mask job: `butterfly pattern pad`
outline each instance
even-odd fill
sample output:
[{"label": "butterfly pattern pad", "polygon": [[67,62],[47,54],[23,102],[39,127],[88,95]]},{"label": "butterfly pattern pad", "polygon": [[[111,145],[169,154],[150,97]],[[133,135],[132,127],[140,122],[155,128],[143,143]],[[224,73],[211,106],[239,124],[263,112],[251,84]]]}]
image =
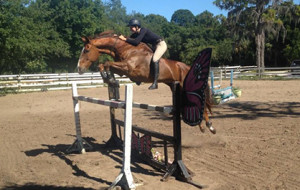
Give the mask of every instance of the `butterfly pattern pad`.
[{"label": "butterfly pattern pad", "polygon": [[182,111],[181,109],[182,117],[183,121],[189,125],[194,126],[200,124],[203,118],[203,115],[205,103],[205,90],[207,86],[209,73],[211,56],[212,50],[211,48],[206,48],[200,52],[195,60],[192,65],[184,81],[183,88]]}]

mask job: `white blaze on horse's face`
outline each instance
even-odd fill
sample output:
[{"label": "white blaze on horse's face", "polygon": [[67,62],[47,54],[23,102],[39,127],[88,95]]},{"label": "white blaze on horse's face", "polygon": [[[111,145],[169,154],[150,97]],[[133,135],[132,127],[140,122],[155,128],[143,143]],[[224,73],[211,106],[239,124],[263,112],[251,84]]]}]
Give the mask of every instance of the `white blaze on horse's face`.
[{"label": "white blaze on horse's face", "polygon": [[85,47],[84,46],[81,52],[81,54],[78,61],[77,68],[79,74],[83,74],[84,72],[84,68],[83,70],[80,66],[81,60]]},{"label": "white blaze on horse's face", "polygon": [[85,44],[84,48],[82,50],[78,63],[77,67],[78,69],[79,74],[83,74],[91,65],[94,62],[96,62],[100,54],[96,46],[95,46],[91,44]]}]

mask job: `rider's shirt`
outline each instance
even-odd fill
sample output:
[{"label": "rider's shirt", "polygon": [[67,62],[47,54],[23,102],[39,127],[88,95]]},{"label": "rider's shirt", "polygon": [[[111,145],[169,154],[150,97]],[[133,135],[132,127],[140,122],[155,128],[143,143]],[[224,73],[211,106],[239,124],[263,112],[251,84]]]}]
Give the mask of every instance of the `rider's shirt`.
[{"label": "rider's shirt", "polygon": [[136,46],[141,42],[147,43],[148,44],[155,45],[162,40],[162,38],[148,29],[146,28],[141,28],[139,33],[133,33],[130,37],[126,39],[126,43],[127,42],[135,46]]}]

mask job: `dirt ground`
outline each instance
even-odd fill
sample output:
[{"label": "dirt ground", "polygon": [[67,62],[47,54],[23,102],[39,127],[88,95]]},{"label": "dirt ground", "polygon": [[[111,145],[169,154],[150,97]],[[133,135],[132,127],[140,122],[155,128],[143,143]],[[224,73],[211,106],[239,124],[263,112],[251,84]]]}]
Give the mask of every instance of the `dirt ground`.
[{"label": "dirt ground", "polygon": [[[213,125],[217,130],[217,134],[213,135],[207,130],[202,134],[197,127],[191,127],[182,123],[183,163],[196,174],[192,179],[200,184],[207,185],[209,190],[246,189],[266,189],[291,190],[300,189],[300,80],[274,81],[246,81],[236,80],[233,85],[242,88],[242,96],[227,103],[214,107],[211,119]],[[117,149],[105,149],[105,143],[110,137],[109,108],[85,102],[80,102],[80,113],[83,137],[94,146],[94,150],[83,154],[67,154],[66,149],[75,141],[75,125],[71,90],[54,91],[7,95],[0,98],[0,189],[103,189],[109,186],[119,174],[122,166],[122,153]],[[137,189],[150,190],[156,189],[163,190],[171,190],[176,189],[193,190],[197,188],[189,184],[178,181],[171,177],[168,182],[159,181],[165,173],[155,170],[138,159],[134,159],[131,170],[135,179],[142,183]],[[156,112],[134,109],[133,123],[159,132],[172,133],[172,121],[169,116]],[[151,91],[147,90],[149,83],[134,87],[134,101],[156,105],[171,105],[171,92],[167,86],[160,84],[158,90]],[[95,89],[79,89],[79,94],[108,100],[107,88],[97,88]],[[124,85],[120,89],[121,97],[124,97]],[[224,88],[228,81],[223,81]]]}]

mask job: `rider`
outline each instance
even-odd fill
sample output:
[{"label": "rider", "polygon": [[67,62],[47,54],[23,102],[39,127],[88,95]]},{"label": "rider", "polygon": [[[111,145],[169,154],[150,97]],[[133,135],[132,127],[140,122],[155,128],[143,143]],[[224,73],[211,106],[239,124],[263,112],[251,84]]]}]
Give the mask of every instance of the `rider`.
[{"label": "rider", "polygon": [[167,49],[167,45],[165,41],[159,36],[148,29],[143,27],[141,27],[140,21],[134,18],[130,20],[128,25],[126,26],[129,26],[132,33],[132,35],[128,38],[127,38],[122,35],[119,36],[120,39],[125,41],[131,44],[136,46],[141,42],[147,43],[152,45],[154,49],[154,53],[152,58],[152,62],[151,64],[153,68],[154,72],[154,80],[153,84],[148,88],[151,89],[157,89],[158,87],[157,83],[159,72],[159,61],[163,54],[165,53]]}]

